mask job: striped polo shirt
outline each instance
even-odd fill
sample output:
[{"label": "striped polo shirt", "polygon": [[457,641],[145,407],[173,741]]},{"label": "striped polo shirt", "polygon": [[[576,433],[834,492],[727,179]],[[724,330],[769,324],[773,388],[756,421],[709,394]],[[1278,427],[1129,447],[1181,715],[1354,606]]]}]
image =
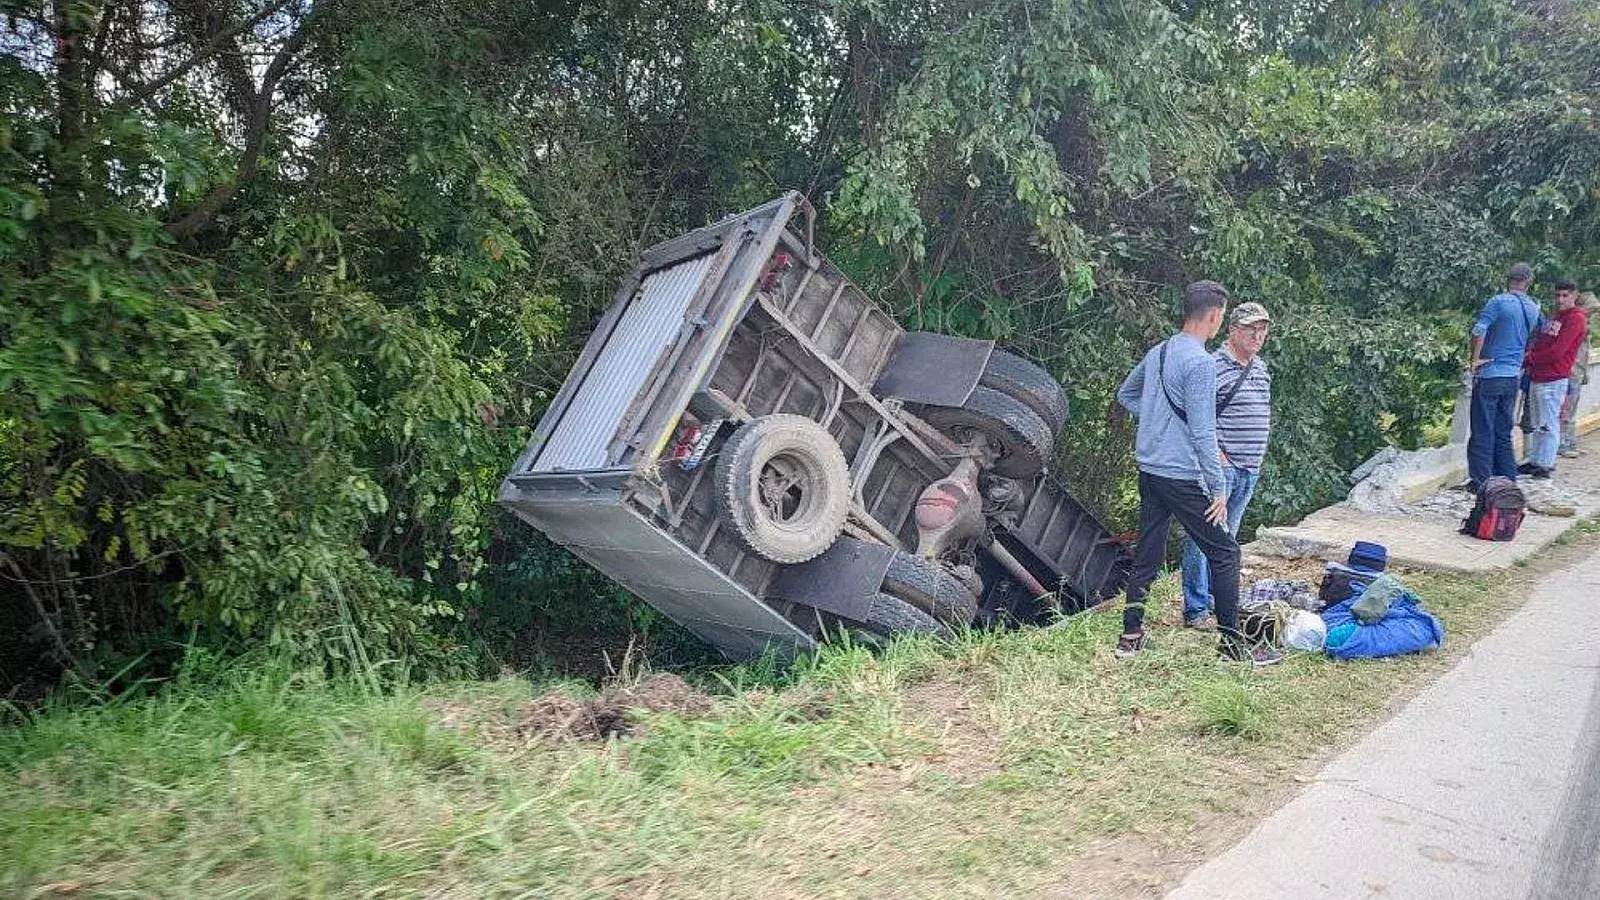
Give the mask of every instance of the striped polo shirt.
[{"label": "striped polo shirt", "polygon": [[[1247,369],[1235,359],[1224,344],[1213,353],[1216,366],[1218,414],[1216,419],[1218,444],[1233,466],[1259,473],[1266,454],[1271,421],[1271,377],[1264,360],[1257,357]],[[1241,377],[1246,379],[1225,409],[1221,408],[1222,402],[1234,389]]]}]

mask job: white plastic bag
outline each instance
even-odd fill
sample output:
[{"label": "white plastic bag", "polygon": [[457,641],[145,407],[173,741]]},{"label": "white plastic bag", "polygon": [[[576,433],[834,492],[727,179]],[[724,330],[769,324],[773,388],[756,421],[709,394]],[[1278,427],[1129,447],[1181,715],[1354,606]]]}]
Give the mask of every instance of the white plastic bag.
[{"label": "white plastic bag", "polygon": [[1327,636],[1326,626],[1320,615],[1303,610],[1293,610],[1286,618],[1283,630],[1283,641],[1285,648],[1313,652],[1322,650]]}]

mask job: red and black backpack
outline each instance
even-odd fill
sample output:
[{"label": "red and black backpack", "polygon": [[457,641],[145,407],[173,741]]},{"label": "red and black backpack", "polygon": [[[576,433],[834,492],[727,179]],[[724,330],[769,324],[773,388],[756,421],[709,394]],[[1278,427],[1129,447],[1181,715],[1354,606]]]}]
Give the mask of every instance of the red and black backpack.
[{"label": "red and black backpack", "polygon": [[1494,476],[1486,480],[1479,492],[1476,503],[1461,529],[1461,533],[1483,540],[1500,541],[1509,541],[1514,538],[1524,519],[1526,508],[1526,498],[1513,480],[1502,476]]}]

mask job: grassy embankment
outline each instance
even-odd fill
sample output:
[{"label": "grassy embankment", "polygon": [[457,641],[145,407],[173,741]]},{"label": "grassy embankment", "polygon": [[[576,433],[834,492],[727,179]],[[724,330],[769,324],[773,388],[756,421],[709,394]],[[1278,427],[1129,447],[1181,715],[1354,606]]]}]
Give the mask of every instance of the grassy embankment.
[{"label": "grassy embankment", "polygon": [[1368,728],[1517,606],[1537,573],[1600,547],[1592,527],[1530,568],[1478,579],[1417,575],[1409,580],[1452,631],[1443,654],[1350,665],[1300,655],[1271,673],[1233,672],[1214,663],[1207,636],[1161,630],[1151,651],[1129,665],[1110,657],[1116,615],[1092,613],[1050,630],[968,635],[953,645],[906,640],[881,653],[833,647],[780,676],[748,666],[695,674],[711,698],[709,715],[649,715],[635,734],[599,743],[533,741],[517,728],[535,691],[525,680],[443,685],[378,695],[352,685],[240,668],[173,684],[153,697],[92,707],[55,706],[0,731],[0,890],[15,896],[283,897],[896,896],[1143,896],[1226,842],[1283,797],[1336,747]]}]

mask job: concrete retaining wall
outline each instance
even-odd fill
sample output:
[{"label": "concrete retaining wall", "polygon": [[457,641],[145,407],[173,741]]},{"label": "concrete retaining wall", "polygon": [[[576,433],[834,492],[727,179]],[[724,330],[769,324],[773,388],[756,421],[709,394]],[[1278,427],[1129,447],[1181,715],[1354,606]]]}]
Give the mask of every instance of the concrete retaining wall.
[{"label": "concrete retaining wall", "polygon": [[[1449,443],[1442,447],[1408,453],[1406,472],[1398,478],[1405,502],[1413,502],[1445,486],[1462,483],[1466,478],[1466,444],[1470,431],[1470,383],[1466,383],[1459,392],[1453,415]],[[1580,400],[1578,426],[1581,433],[1587,434],[1600,428],[1600,361],[1589,365],[1590,382],[1585,387]],[[1522,435],[1520,429],[1513,429],[1513,442],[1520,457],[1522,450]]]}]

